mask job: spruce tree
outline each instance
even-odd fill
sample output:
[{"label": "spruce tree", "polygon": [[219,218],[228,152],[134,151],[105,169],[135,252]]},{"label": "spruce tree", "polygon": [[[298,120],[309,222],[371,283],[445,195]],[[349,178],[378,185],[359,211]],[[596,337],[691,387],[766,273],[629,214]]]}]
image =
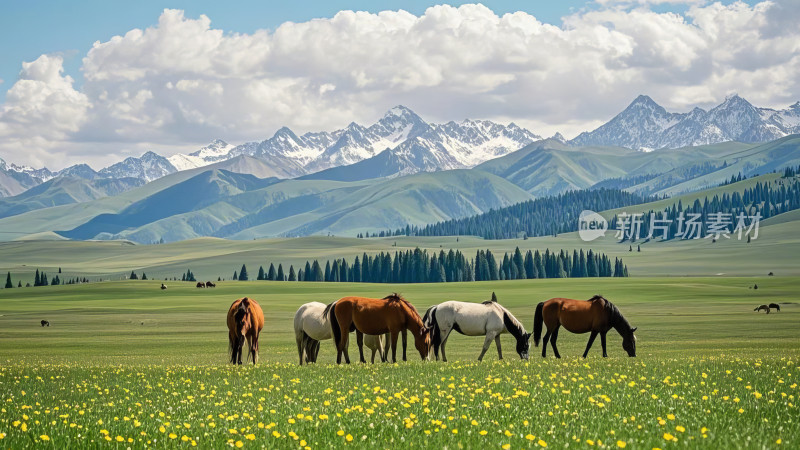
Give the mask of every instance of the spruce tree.
[{"label": "spruce tree", "polygon": [[237,271],[234,271],[232,278],[232,280],[236,281],[240,280],[239,279]]},{"label": "spruce tree", "polygon": [[245,264],[243,264],[239,273],[239,277],[238,280],[241,281],[248,281],[248,275],[247,270]]},{"label": "spruce tree", "polygon": [[10,272],[7,273],[7,278],[5,286],[5,288],[13,288],[13,284],[12,284]]},{"label": "spruce tree", "polygon": [[291,265],[289,270],[288,281],[296,281],[296,277],[293,265]]},{"label": "spruce tree", "polygon": [[[277,276],[274,265],[271,262],[267,273],[267,280],[274,281],[277,279]],[[284,280],[279,280],[282,281]]]},{"label": "spruce tree", "polygon": [[282,265],[283,264],[279,264],[276,277],[275,279],[278,281],[285,281],[285,274]]},{"label": "spruce tree", "polygon": [[259,272],[258,270],[257,280],[262,281],[260,280],[265,280],[265,273],[263,267],[264,266],[259,266]]}]

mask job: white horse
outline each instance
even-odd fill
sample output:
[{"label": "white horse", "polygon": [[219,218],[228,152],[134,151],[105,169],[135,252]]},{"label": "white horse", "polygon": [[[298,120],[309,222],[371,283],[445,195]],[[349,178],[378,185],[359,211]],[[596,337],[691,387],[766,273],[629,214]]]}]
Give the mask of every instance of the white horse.
[{"label": "white horse", "polygon": [[[316,362],[320,346],[319,341],[332,339],[332,332],[330,320],[323,314],[326,307],[322,302],[311,302],[303,305],[296,312],[294,319],[294,328],[300,363]],[[364,335],[363,343],[372,351],[372,363],[374,363],[376,351],[380,356],[381,361],[385,363],[388,351],[388,338],[389,337],[370,335]]]},{"label": "white horse", "polygon": [[433,339],[434,351],[437,361],[439,348],[441,347],[443,361],[447,361],[445,348],[449,334],[454,330],[461,334],[469,336],[478,336],[485,335],[485,341],[478,360],[481,361],[494,339],[496,345],[499,359],[503,359],[500,340],[500,334],[507,332],[513,335],[516,340],[516,351],[522,359],[528,359],[529,341],[531,334],[526,332],[522,323],[518,320],[505,308],[497,303],[496,297],[493,292],[492,300],[481,303],[473,303],[454,301],[444,302],[428,310],[426,314],[433,326]]}]

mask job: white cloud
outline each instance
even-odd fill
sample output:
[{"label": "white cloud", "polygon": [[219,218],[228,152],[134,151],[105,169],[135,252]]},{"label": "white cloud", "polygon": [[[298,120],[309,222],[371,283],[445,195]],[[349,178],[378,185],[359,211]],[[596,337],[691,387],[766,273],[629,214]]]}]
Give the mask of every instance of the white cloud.
[{"label": "white cloud", "polygon": [[39,155],[67,140],[63,148],[82,148],[82,157],[119,155],[147,147],[160,151],[200,144],[218,136],[233,143],[264,139],[284,124],[299,132],[342,127],[352,120],[369,123],[394,104],[405,104],[432,121],[458,120],[469,117],[513,121],[546,136],[558,130],[571,136],[610,118],[640,93],[648,94],[667,107],[683,110],[717,103],[734,90],[758,105],[783,107],[800,97],[800,32],[787,17],[797,13],[796,0],[745,5],[680,1],[690,6],[685,14],[653,12],[649,6],[662,0],[608,1],[606,5],[568,15],[560,27],[543,23],[523,11],[499,16],[483,5],[433,6],[419,17],[401,10],[372,13],[343,11],[331,18],[283,24],[273,31],[262,30],[247,34],[213,28],[209,17],[187,18],[182,11],[165,10],[155,26],[96,43],[83,60],[84,82],[80,92],[73,89],[71,78],[61,75],[61,58],[47,55],[24,65],[20,79],[10,90],[0,112],[0,152],[10,160],[25,162],[29,153],[19,149],[36,147]]}]

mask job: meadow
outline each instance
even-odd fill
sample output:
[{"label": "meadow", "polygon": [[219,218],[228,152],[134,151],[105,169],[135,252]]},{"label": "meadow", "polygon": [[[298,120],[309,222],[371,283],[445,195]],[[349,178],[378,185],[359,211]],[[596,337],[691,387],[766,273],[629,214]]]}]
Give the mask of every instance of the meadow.
[{"label": "meadow", "polygon": [[[674,448],[679,447],[769,448],[800,443],[797,402],[800,361],[796,277],[574,279],[404,285],[255,282],[223,282],[215,289],[196,289],[193,283],[173,282],[162,292],[157,281],[121,281],[0,291],[0,447],[157,447],[338,448],[345,445],[371,449],[416,446],[449,448],[588,447]],[[496,292],[498,299],[530,329],[536,303],[556,295],[583,299],[600,292],[616,304],[638,330],[638,357],[628,359],[621,347],[621,338],[611,331],[608,346],[609,358],[602,359],[598,342],[586,360],[579,358],[588,336],[562,333],[558,344],[564,359],[542,359],[533,347],[529,361],[522,361],[513,351],[513,337],[503,335],[504,360],[499,362],[493,346],[482,363],[476,361],[483,339],[453,336],[448,347],[449,363],[422,360],[410,344],[407,363],[335,366],[332,342],[323,342],[318,365],[298,367],[291,317],[300,304],[310,301],[328,302],[347,294],[381,296],[399,290],[420,309],[445,300],[482,301]],[[258,299],[268,316],[261,343],[261,363],[256,368],[227,366],[225,313],[232,300],[245,295]],[[779,302],[783,311],[770,314],[752,312],[756,304]],[[42,318],[51,321],[51,327],[40,327]]]}]

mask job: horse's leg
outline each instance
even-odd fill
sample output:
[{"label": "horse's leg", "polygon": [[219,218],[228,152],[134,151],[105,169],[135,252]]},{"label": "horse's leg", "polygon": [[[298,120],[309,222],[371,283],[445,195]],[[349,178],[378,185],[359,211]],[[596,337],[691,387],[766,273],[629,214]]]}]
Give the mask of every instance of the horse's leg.
[{"label": "horse's leg", "polygon": [[299,356],[299,364],[303,366],[303,356],[304,350],[307,344],[306,340],[306,336],[304,332],[301,336],[296,335],[296,340]]},{"label": "horse's leg", "polygon": [[551,334],[551,332],[549,328],[548,328],[543,338],[542,343],[543,343],[542,348],[542,357],[546,357],[546,353],[547,347]]},{"label": "horse's leg", "polygon": [[361,331],[357,330],[356,329],[357,343],[359,349],[360,359],[361,364],[362,363],[366,363],[366,361],[364,357],[363,348],[363,334]]},{"label": "horse's leg", "polygon": [[502,357],[501,342],[500,335],[498,334],[495,338],[496,348],[497,346],[498,356],[499,360],[502,360],[504,358]]},{"label": "horse's leg", "polygon": [[403,329],[402,332],[402,343],[403,357],[403,361],[407,361],[406,353],[407,347],[407,329]]},{"label": "horse's leg", "polygon": [[583,358],[586,358],[590,349],[591,348],[596,337],[598,333],[597,331],[592,331],[583,356]]},{"label": "horse's leg", "polygon": [[560,359],[560,355],[557,348],[557,343],[558,333],[560,328],[560,324],[555,327],[555,328],[552,333],[551,339],[551,343],[555,357]]},{"label": "horse's leg", "polygon": [[311,362],[317,363],[318,354],[320,349],[321,344],[320,341],[314,340],[313,343],[313,347],[312,351],[313,355]]},{"label": "horse's leg", "polygon": [[382,361],[383,362],[387,362],[388,360],[388,356],[391,339],[391,333],[388,332],[384,335],[383,340]]},{"label": "horse's leg", "polygon": [[606,344],[606,332],[601,332],[601,344],[604,358],[607,357]]},{"label": "horse's leg", "polygon": [[399,332],[399,330],[397,331],[392,331],[391,334],[392,359],[392,363],[396,363],[396,356],[397,344]]},{"label": "horse's leg", "polygon": [[491,343],[495,336],[491,333],[487,333],[486,335],[484,344],[481,352],[479,356],[478,361],[481,361],[491,344]]},{"label": "horse's leg", "polygon": [[452,331],[452,329],[446,330],[446,334],[444,329],[440,330],[440,337],[443,333],[445,337],[441,339],[440,348],[441,346],[442,358],[443,362],[447,362],[447,360],[445,350],[445,346],[448,339],[451,331]]}]

